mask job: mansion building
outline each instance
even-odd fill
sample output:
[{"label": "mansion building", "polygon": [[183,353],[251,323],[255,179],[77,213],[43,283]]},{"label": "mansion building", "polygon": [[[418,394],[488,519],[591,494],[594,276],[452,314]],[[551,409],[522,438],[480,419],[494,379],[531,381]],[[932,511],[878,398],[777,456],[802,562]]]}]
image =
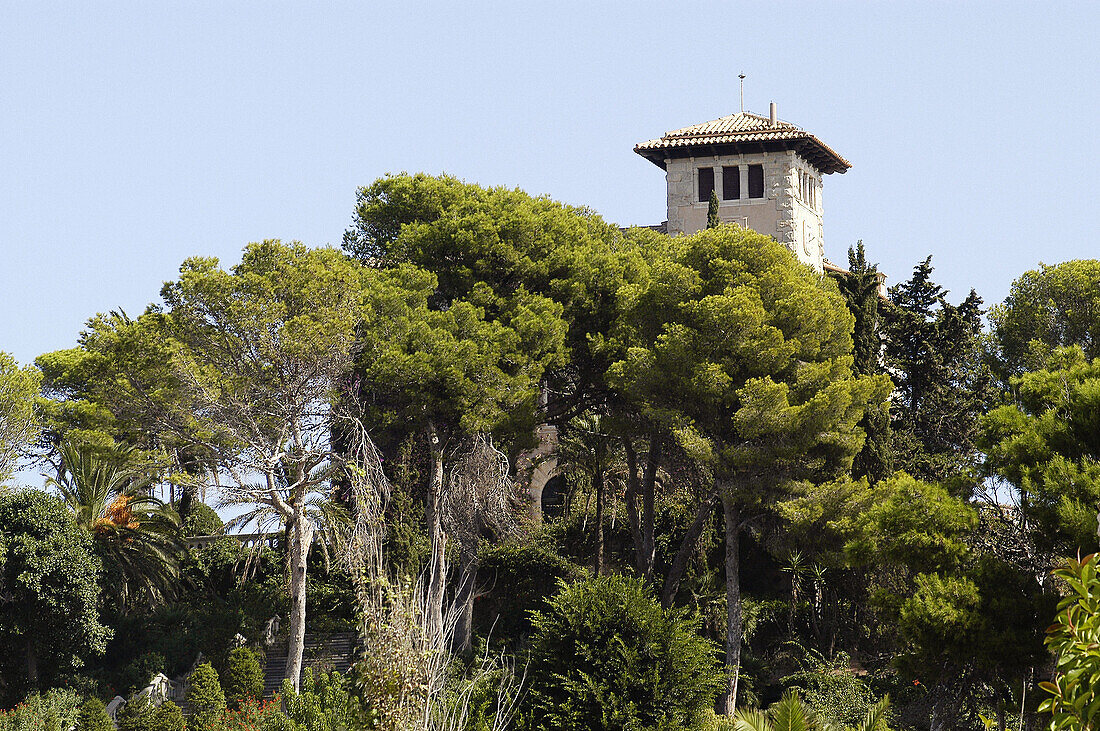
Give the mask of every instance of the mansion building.
[{"label": "mansion building", "polygon": [[852,165],[811,133],[778,118],[776,103],[771,104],[769,117],[743,112],[667,132],[662,137],[637,144],[633,150],[665,171],[667,190],[667,220],[660,229],[671,235],[692,233],[705,228],[712,191],[719,198],[719,220],[725,223],[734,223],[770,236],[793,251],[801,261],[821,272],[830,266],[824,258],[822,183],[825,174],[846,172]]}]

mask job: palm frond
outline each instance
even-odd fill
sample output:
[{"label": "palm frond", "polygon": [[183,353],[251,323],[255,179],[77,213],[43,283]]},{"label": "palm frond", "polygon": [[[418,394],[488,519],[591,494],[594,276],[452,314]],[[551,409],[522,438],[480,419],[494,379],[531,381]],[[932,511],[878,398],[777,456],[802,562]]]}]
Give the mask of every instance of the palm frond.
[{"label": "palm frond", "polygon": [[887,696],[869,710],[864,718],[858,726],[853,727],[852,731],[889,731],[889,717],[890,701],[889,696]]},{"label": "palm frond", "polygon": [[733,717],[734,723],[733,727],[735,731],[773,731],[773,727],[763,711],[755,710],[742,710],[737,712]]},{"label": "palm frond", "polygon": [[808,731],[813,725],[813,712],[805,706],[794,691],[787,691],[781,700],[769,709],[775,731]]}]

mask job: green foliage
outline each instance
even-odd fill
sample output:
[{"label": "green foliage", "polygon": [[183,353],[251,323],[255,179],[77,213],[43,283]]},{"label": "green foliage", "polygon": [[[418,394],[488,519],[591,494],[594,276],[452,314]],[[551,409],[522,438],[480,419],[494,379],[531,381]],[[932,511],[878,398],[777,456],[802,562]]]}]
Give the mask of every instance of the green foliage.
[{"label": "green foliage", "polygon": [[0,350],[0,485],[15,472],[20,453],[34,441],[38,428],[38,422],[34,413],[35,400],[42,377],[36,368],[20,368],[12,357]]},{"label": "green foliage", "polygon": [[884,699],[873,706],[853,725],[837,726],[815,708],[804,703],[796,692],[788,691],[779,702],[772,705],[766,713],[758,710],[739,711],[734,717],[733,725],[725,727],[731,731],[889,731],[889,699]]},{"label": "green foliage", "polygon": [[218,674],[210,663],[202,663],[189,675],[186,696],[190,714],[188,726],[191,731],[219,731],[219,726],[227,707],[225,695],[219,681]]},{"label": "green foliage", "polygon": [[475,607],[475,620],[483,631],[496,637],[512,638],[525,637],[531,633],[530,611],[543,608],[547,599],[554,595],[561,581],[570,582],[583,576],[583,570],[540,541],[501,544],[484,548],[480,554],[479,576],[491,589]]},{"label": "green foliage", "polygon": [[147,696],[138,696],[125,703],[117,712],[115,721],[118,731],[146,731],[152,723],[155,709]]},{"label": "green foliage", "polygon": [[133,467],[133,448],[116,445],[104,450],[66,440],[58,447],[62,466],[56,478],[49,478],[46,483],[57,489],[73,511],[79,526],[92,535],[97,553],[104,562],[111,594],[124,608],[140,601],[147,604],[162,603],[174,593],[179,577],[179,562],[184,549],[181,540],[179,517],[172,508],[148,493],[155,474],[149,465]]},{"label": "green foliage", "polygon": [[1033,537],[1040,547],[1051,552],[1069,552],[1079,549],[1092,550],[1097,544],[1095,512],[1100,498],[1100,444],[1096,436],[1100,431],[1100,359],[1089,361],[1078,346],[1056,349],[1043,369],[1025,374],[1012,380],[1016,396],[1015,403],[994,409],[983,418],[980,443],[986,453],[988,468],[1021,492],[1021,510],[1034,527]]},{"label": "green foliage", "polygon": [[127,696],[136,692],[147,686],[154,676],[167,670],[165,657],[161,654],[156,652],[145,652],[140,655],[130,662],[120,675],[120,686]]},{"label": "green foliage", "polygon": [[719,210],[720,203],[716,191],[712,190],[709,201],[708,206],[707,223],[705,228],[709,229],[715,228],[720,225]]},{"label": "green foliage", "polygon": [[738,499],[754,502],[764,497],[761,488],[807,475],[847,469],[863,441],[863,433],[855,427],[868,403],[882,402],[890,385],[884,376],[854,376],[851,370],[852,318],[834,286],[823,283],[775,241],[744,228],[723,227],[676,240],[671,259],[654,261],[650,286],[635,291],[619,330],[626,356],[612,365],[608,375],[612,384],[632,398],[644,416],[671,429],[699,458],[716,462],[718,476],[761,472],[767,479],[754,479],[754,489]]},{"label": "green foliage", "polygon": [[237,708],[247,699],[259,700],[263,697],[264,681],[264,673],[259,658],[256,653],[245,647],[240,647],[230,651],[225,674],[224,687],[226,700],[230,707]]},{"label": "green foliage", "polygon": [[0,645],[8,649],[0,658],[0,664],[5,666],[4,677],[13,680],[7,689],[9,693],[23,685],[16,678],[27,679],[30,668],[37,665],[40,680],[49,683],[60,672],[79,667],[86,658],[103,653],[112,631],[101,623],[98,610],[100,562],[93,552],[90,537],[78,527],[62,501],[42,491],[0,491],[0,616]]},{"label": "green foliage", "polygon": [[1052,696],[1040,703],[1039,711],[1052,714],[1049,728],[1053,730],[1065,729],[1075,731],[1096,728],[1100,721],[1100,653],[1096,650],[1100,642],[1100,577],[1097,573],[1097,554],[1092,554],[1079,561],[1068,560],[1065,566],[1054,571],[1053,575],[1063,582],[1068,594],[1058,605],[1058,614],[1053,625],[1048,628],[1046,644],[1055,656],[1055,672],[1052,682],[1043,682],[1039,685]]},{"label": "green foliage", "polygon": [[1057,347],[1077,345],[1083,349],[1086,357],[1092,359],[1100,357],[1100,320],[1096,317],[1100,309],[1100,260],[1076,260],[1054,265],[1041,265],[1039,269],[1026,272],[1014,281],[1006,301],[990,310],[990,355],[995,371],[1005,384],[1028,371],[1041,369]]},{"label": "green foliage", "polygon": [[855,724],[861,721],[878,702],[871,687],[850,667],[850,657],[845,653],[840,653],[830,661],[811,654],[804,670],[786,677],[783,681],[784,685],[796,690],[809,706],[826,722],[837,724]]},{"label": "green foliage", "polygon": [[9,711],[0,711],[0,731],[70,731],[76,723],[81,701],[80,695],[73,689],[51,689],[43,694],[33,693]]},{"label": "green foliage", "polygon": [[114,731],[115,727],[105,709],[103,702],[93,697],[86,700],[81,706],[78,714],[75,731]]},{"label": "green foliage", "polygon": [[[864,244],[860,241],[848,250],[849,272],[834,275],[841,293],[855,321],[853,331],[853,371],[862,375],[883,373],[881,357],[883,339],[881,309],[883,302],[880,294],[881,278],[876,265],[867,262]],[[867,433],[866,441],[853,463],[853,477],[867,476],[873,483],[888,476],[894,472],[894,458],[888,404],[875,404],[870,406],[859,426]]]},{"label": "green foliage", "polygon": [[218,535],[224,532],[224,523],[214,509],[204,503],[195,501],[192,505],[190,510],[183,520],[183,526],[184,534],[189,537]]},{"label": "green foliage", "polygon": [[980,359],[981,299],[973,290],[957,307],[946,301],[947,292],[931,279],[933,269],[930,256],[915,267],[911,278],[889,289],[890,303],[884,308],[885,364],[897,387],[893,411],[894,450],[898,467],[921,479],[942,481],[971,469],[975,460],[978,421],[993,397],[990,375]]},{"label": "green foliage", "polygon": [[185,727],[185,721],[181,710],[178,705],[170,701],[164,701],[161,705],[157,707],[149,721],[148,731],[184,731]]},{"label": "green foliage", "polygon": [[719,680],[712,646],[696,634],[696,624],[679,609],[664,610],[641,581],[620,576],[592,578],[569,586],[564,585],[546,609],[532,614],[536,629],[529,672],[530,719],[537,729],[688,729],[702,710],[712,702]]},{"label": "green foliage", "polygon": [[[572,361],[568,375],[560,374],[569,384],[567,400],[579,402],[604,388],[601,382],[611,355],[604,347],[618,308],[623,285],[644,278],[646,255],[659,255],[668,239],[647,229],[632,229],[624,233],[587,209],[570,207],[543,197],[533,197],[521,191],[466,184],[451,176],[389,175],[358,191],[354,226],[344,236],[344,248],[364,262],[386,266],[410,263],[434,273],[438,282],[430,301],[434,309],[462,299],[485,309],[486,319],[503,321],[516,331],[519,323],[509,325],[510,313],[525,309],[540,312],[538,325],[553,335],[563,319],[568,325],[565,344]],[[560,313],[552,311],[541,298],[548,298],[561,306]]]},{"label": "green foliage", "polygon": [[308,668],[304,671],[301,692],[296,693],[284,683],[283,700],[288,717],[304,731],[355,731],[365,727],[360,724],[364,716],[359,700],[349,693],[349,684],[346,678],[337,672],[313,674],[312,669]]},{"label": "green foliage", "polygon": [[868,496],[872,502],[864,511],[849,513],[843,518],[845,530],[851,529],[850,538],[845,549],[851,561],[858,565],[890,563],[907,567],[914,572],[955,569],[966,553],[965,535],[977,525],[977,514],[964,501],[954,498],[938,485],[918,480],[904,473],[899,473],[875,487]]}]

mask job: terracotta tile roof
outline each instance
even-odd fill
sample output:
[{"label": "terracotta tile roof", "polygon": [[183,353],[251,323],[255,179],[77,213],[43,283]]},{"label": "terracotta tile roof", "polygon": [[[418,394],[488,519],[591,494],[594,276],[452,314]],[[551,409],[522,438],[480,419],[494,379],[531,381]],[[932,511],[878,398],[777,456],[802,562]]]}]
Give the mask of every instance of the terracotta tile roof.
[{"label": "terracotta tile roof", "polygon": [[813,135],[788,122],[778,121],[773,127],[768,117],[742,112],[668,132],[660,138],[640,143],[633,150],[663,168],[665,158],[685,157],[700,152],[699,148],[716,148],[735,153],[790,149],[796,151],[825,173],[844,172],[851,167],[850,163]]}]

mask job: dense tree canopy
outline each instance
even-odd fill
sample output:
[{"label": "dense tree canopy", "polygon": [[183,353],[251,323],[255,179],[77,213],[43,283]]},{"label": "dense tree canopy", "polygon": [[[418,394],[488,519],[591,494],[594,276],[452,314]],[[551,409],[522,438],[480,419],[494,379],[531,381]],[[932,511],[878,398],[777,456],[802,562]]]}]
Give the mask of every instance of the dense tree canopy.
[{"label": "dense tree canopy", "polygon": [[947,292],[932,280],[933,269],[930,256],[915,267],[910,279],[890,288],[890,304],[884,309],[885,331],[885,364],[897,387],[892,413],[895,466],[917,477],[935,481],[962,476],[960,489],[968,489],[966,472],[975,459],[975,440],[978,420],[992,399],[989,376],[980,359],[981,298],[972,290],[958,306],[947,302]]},{"label": "dense tree canopy", "polygon": [[644,417],[664,426],[696,457],[713,465],[726,514],[728,544],[726,562],[728,618],[726,653],[731,675],[727,706],[735,704],[741,632],[738,543],[742,524],[769,506],[793,480],[832,475],[849,468],[865,436],[856,426],[868,404],[884,400],[890,382],[883,376],[855,376],[852,372],[852,317],[832,284],[819,278],[774,241],[740,227],[719,227],[674,242],[670,259],[655,262],[648,287],[637,287],[614,336],[624,342],[625,358],[614,363],[609,373],[612,383],[635,402]]},{"label": "dense tree canopy", "polygon": [[1097,512],[1100,498],[1100,360],[1089,360],[1078,346],[1055,349],[1043,369],[1030,372],[1012,380],[1015,402],[992,410],[982,420],[981,442],[988,468],[996,478],[1002,479],[1019,491],[1022,516],[1030,533],[1044,550],[1061,553],[1092,552],[1097,548]]},{"label": "dense tree canopy", "polygon": [[35,398],[42,375],[34,368],[19,368],[15,360],[0,350],[0,485],[14,473],[20,453],[27,448],[34,438],[37,430],[37,422],[34,411]]},{"label": "dense tree canopy", "polygon": [[1060,346],[1078,345],[1089,359],[1100,357],[1100,260],[1076,260],[1054,265],[1041,265],[1040,269],[1026,272],[1013,282],[1008,298],[990,310],[990,356],[995,370],[1006,384],[1011,377],[1042,368],[1054,350]]},{"label": "dense tree canopy", "polygon": [[10,694],[13,690],[55,681],[103,652],[112,631],[100,622],[98,602],[100,594],[99,579],[101,565],[92,548],[91,537],[77,526],[72,515],[61,500],[41,492],[28,491],[0,491],[0,643],[6,650],[0,657],[6,679],[25,678],[25,683],[15,682],[0,688],[0,692]]}]

